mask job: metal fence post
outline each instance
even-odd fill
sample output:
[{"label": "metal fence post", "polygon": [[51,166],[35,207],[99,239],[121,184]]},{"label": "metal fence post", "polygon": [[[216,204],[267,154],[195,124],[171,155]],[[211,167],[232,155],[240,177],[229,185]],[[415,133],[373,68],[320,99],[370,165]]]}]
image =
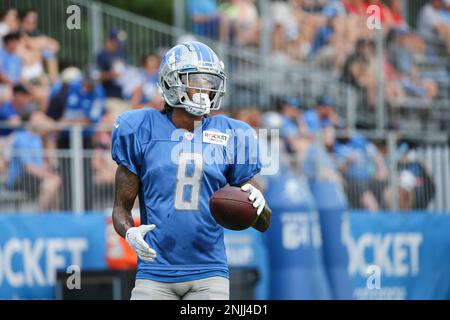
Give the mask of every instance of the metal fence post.
[{"label": "metal fence post", "polygon": [[346,109],[347,115],[346,113],[347,123],[347,127],[351,130],[355,130],[356,124],[356,112],[355,98],[353,94],[352,89],[349,85],[345,85],[346,97]]},{"label": "metal fence post", "polygon": [[[181,32],[181,30],[186,30],[185,19],[185,0],[173,0],[173,26],[175,26],[177,30],[177,32]],[[176,35],[180,37],[181,34]]]},{"label": "metal fence post", "polygon": [[90,25],[90,41],[91,55],[90,59],[94,59],[96,53],[100,51],[103,46],[103,21],[101,4],[94,1],[90,3],[89,11]]},{"label": "metal fence post", "polygon": [[398,186],[399,186],[398,179],[397,160],[398,162],[397,155],[397,143],[396,134],[390,130],[387,137],[387,143],[389,163],[389,183],[392,189],[390,193],[391,201],[391,210],[395,211],[399,209]]},{"label": "metal fence post", "polygon": [[270,86],[269,82],[270,78],[270,67],[268,63],[268,58],[270,57],[271,49],[270,34],[271,36],[270,27],[270,21],[269,0],[261,0],[260,3],[261,16],[262,26],[260,33],[260,73],[260,77],[259,100],[260,108],[263,108],[265,104],[269,104],[269,97],[270,95],[269,91]]},{"label": "metal fence post", "polygon": [[384,53],[383,34],[383,30],[377,29],[375,33],[376,49],[376,70],[379,72],[376,72],[376,91],[376,127],[380,132],[384,129],[386,118],[385,111],[385,107],[384,100],[385,102],[384,91]]},{"label": "metal fence post", "polygon": [[73,211],[79,213],[84,212],[84,181],[83,158],[83,148],[82,129],[81,125],[75,125],[70,128],[70,153],[72,165],[71,166],[72,201]]}]

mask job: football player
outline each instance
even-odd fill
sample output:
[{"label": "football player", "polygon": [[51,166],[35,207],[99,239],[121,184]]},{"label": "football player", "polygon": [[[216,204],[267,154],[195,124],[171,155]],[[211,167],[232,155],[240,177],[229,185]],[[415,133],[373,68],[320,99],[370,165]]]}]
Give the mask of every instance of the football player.
[{"label": "football player", "polygon": [[[257,211],[258,217],[253,227],[263,233],[269,226],[271,213],[262,194],[250,181],[261,170],[261,164],[256,133],[247,124],[221,115],[207,117],[211,110],[218,110],[226,90],[226,77],[223,64],[211,48],[200,42],[191,41],[177,45],[167,52],[160,64],[158,79],[165,105],[162,112],[152,109],[140,109],[126,112],[119,117],[113,128],[112,157],[117,163],[115,201],[112,215],[115,229],[130,245],[138,256],[138,266],[135,285],[130,299],[229,299],[228,269],[222,228],[213,218],[209,209],[209,200],[213,193],[226,185],[237,186],[249,193],[249,197]],[[141,226],[134,227],[131,211],[138,194],[141,219]]]}]

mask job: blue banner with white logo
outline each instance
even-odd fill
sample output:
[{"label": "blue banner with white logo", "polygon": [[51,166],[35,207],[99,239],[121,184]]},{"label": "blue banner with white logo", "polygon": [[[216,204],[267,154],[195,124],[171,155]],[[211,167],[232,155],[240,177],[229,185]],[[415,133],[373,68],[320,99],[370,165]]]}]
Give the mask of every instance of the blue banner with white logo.
[{"label": "blue banner with white logo", "polygon": [[56,272],[60,270],[67,271],[71,276],[79,270],[81,275],[84,270],[106,268],[105,258],[106,250],[105,232],[106,222],[103,214],[73,215],[58,213],[60,214],[19,215],[0,214],[0,299],[51,299],[55,297]]},{"label": "blue banner with white logo", "polygon": [[450,214],[414,213],[383,213],[371,214],[364,212],[352,212],[350,221],[351,235],[346,241],[349,255],[349,270],[353,283],[353,297],[357,299],[450,299]]}]

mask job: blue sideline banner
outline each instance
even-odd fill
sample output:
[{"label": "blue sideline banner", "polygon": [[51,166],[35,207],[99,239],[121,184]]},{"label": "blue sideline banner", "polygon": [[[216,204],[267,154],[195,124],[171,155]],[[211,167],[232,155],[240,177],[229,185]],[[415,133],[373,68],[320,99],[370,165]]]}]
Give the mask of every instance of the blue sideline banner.
[{"label": "blue sideline banner", "polygon": [[230,269],[249,268],[253,268],[257,270],[259,280],[255,288],[254,297],[258,300],[264,300],[269,298],[269,269],[266,245],[265,245],[263,237],[261,233],[252,228],[250,228],[243,231],[233,231],[224,229],[224,240],[226,248],[228,264]]},{"label": "blue sideline banner", "polygon": [[352,212],[350,222],[351,236],[347,241],[349,256],[349,272],[352,278],[354,288],[353,295],[355,299],[450,299],[450,214],[418,213],[383,213],[371,214],[364,212]]},{"label": "blue sideline banner", "polygon": [[82,270],[106,268],[105,257],[106,249],[105,232],[106,222],[103,214],[74,215],[57,213],[59,214],[20,215],[6,214],[0,214],[0,299],[53,299],[55,295],[56,271],[61,270],[68,271],[73,275],[72,269],[67,269],[70,265],[80,266],[82,280]]}]

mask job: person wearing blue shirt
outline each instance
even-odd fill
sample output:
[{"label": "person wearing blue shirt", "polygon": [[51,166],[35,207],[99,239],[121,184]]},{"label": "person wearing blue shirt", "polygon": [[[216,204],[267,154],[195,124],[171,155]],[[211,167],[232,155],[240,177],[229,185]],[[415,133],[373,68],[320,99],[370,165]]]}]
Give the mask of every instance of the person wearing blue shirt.
[{"label": "person wearing blue shirt", "polygon": [[119,77],[125,70],[127,58],[124,50],[123,49],[123,44],[125,40],[126,34],[123,30],[113,29],[105,43],[105,47],[102,51],[98,53],[96,59],[97,65],[100,70],[102,83],[107,97],[110,98],[115,98],[122,99],[122,88],[118,81]]},{"label": "person wearing blue shirt", "polygon": [[311,50],[309,54],[314,55],[320,51],[324,47],[330,44],[332,38],[335,33],[334,26],[335,20],[334,20],[338,12],[332,9],[329,9],[324,12],[324,14],[327,19],[327,23],[323,26],[318,29],[313,40]]},{"label": "person wearing blue shirt", "polygon": [[371,211],[376,211],[380,209],[383,203],[387,204],[387,181],[388,171],[383,158],[374,144],[361,135],[353,134],[347,139],[338,139],[334,146],[335,153],[339,166],[347,181],[347,193],[351,204],[353,208],[360,208],[362,207]]},{"label": "person wearing blue shirt", "polygon": [[287,151],[291,153],[295,152],[296,148],[296,143],[300,135],[300,127],[301,113],[300,109],[302,106],[300,100],[294,97],[287,97],[282,103],[281,107],[280,112],[282,116],[282,125],[280,131],[280,136],[283,140]]},{"label": "person wearing blue shirt", "polygon": [[[20,123],[20,118],[17,114],[12,103],[13,102],[8,102],[0,106],[0,122],[5,122],[9,125],[13,125],[12,126],[21,124]],[[0,137],[7,136],[14,131],[13,130],[12,128],[1,128],[0,131]]]},{"label": "person wearing blue shirt", "polygon": [[323,96],[317,101],[316,108],[306,111],[303,116],[304,123],[306,124],[307,130],[308,132],[313,134],[317,133],[322,129],[330,127],[343,128],[343,123],[339,118],[335,111],[335,104],[332,98],[327,96]]},{"label": "person wearing blue shirt", "polygon": [[16,53],[17,48],[19,43],[20,35],[17,33],[12,33],[4,36],[3,39],[3,47],[0,51],[0,83],[5,83],[11,85],[17,84],[21,81],[22,75],[23,63],[20,57]]},{"label": "person wearing blue shirt", "polygon": [[187,11],[192,23],[192,31],[194,35],[210,37],[216,39],[219,37],[220,19],[218,8],[216,0],[188,0],[187,5]]},{"label": "person wearing blue shirt", "polygon": [[[65,107],[61,121],[68,124],[74,124],[91,125],[91,127],[83,129],[84,148],[88,148],[92,145],[90,140],[93,134],[94,130],[93,126],[99,123],[104,114],[106,109],[105,102],[105,92],[102,86],[96,82],[87,75],[84,78],[73,82],[69,84],[65,103]],[[67,131],[64,131],[61,136],[60,147],[63,148],[67,148],[69,143],[69,136]]]},{"label": "person wearing blue shirt", "polygon": [[[116,191],[112,217],[116,232],[126,239],[138,256],[138,266],[135,285],[130,299],[229,299],[228,267],[224,243],[223,228],[214,220],[209,209],[209,201],[213,193],[227,185],[239,187],[249,195],[258,216],[253,227],[262,232],[269,228],[271,213],[261,192],[249,182],[262,169],[256,132],[248,124],[222,115],[207,117],[211,110],[217,110],[225,93],[225,76],[223,63],[211,49],[203,43],[190,41],[178,45],[168,51],[162,60],[159,70],[159,81],[165,103],[164,111],[147,108],[125,112],[118,119],[114,125],[112,140],[112,157],[118,165],[116,173]],[[142,226],[134,227],[131,210],[138,194]]]},{"label": "person wearing blue shirt", "polygon": [[38,198],[38,209],[41,211],[47,211],[53,209],[57,204],[58,193],[61,182],[60,177],[48,166],[44,160],[44,151],[43,142],[38,127],[46,124],[50,124],[48,118],[40,112],[33,112],[22,116],[22,121],[26,124],[26,128],[15,132],[12,144],[12,156],[8,168],[8,172],[6,185],[8,189],[25,191],[31,198]]},{"label": "person wearing blue shirt", "polygon": [[66,108],[62,120],[65,122],[87,124],[96,124],[99,122],[105,111],[105,92],[102,86],[98,84],[92,79],[86,76],[83,80],[77,81],[70,85],[66,103]]},{"label": "person wearing blue shirt", "polygon": [[158,56],[152,55],[147,55],[143,60],[143,64],[140,73],[140,84],[134,91],[132,97],[132,104],[133,108],[144,107],[154,107],[157,109],[162,109],[161,103],[163,103],[162,99],[160,96],[158,88],[158,69],[160,60]]},{"label": "person wearing blue shirt", "polygon": [[[21,124],[21,115],[31,112],[33,108],[30,92],[22,85],[15,85],[13,88],[13,97],[12,101],[8,102],[0,106],[0,122],[5,122],[9,125],[13,126],[17,126]],[[0,128],[0,136],[6,136],[10,134],[14,131],[14,128]]]}]

